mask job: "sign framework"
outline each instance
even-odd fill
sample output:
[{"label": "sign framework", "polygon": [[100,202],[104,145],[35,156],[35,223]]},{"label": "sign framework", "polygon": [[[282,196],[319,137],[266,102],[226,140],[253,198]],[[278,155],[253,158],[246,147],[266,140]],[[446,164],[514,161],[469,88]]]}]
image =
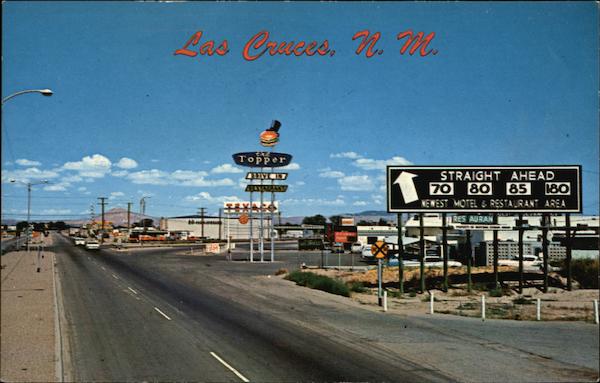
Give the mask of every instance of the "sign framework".
[{"label": "sign framework", "polygon": [[581,213],[581,182],[581,165],[562,165],[560,166],[395,166],[387,166],[387,211],[396,213],[409,212],[488,212],[527,213],[531,212],[550,213]]}]

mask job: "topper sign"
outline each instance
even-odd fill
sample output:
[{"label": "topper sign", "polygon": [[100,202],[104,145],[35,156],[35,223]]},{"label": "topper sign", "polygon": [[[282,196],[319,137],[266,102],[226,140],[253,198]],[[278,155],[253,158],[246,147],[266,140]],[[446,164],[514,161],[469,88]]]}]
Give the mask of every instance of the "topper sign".
[{"label": "topper sign", "polygon": [[288,165],[291,161],[292,155],[288,154],[271,152],[245,152],[241,153],[237,153],[233,155],[234,161],[237,165],[251,167],[280,167]]}]

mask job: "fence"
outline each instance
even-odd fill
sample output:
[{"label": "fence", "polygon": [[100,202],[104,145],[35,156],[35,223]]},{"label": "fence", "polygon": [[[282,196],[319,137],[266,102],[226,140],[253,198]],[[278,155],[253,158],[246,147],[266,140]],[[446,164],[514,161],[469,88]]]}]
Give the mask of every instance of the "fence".
[{"label": "fence", "polygon": [[428,312],[432,313],[450,314],[473,317],[479,317],[483,320],[488,319],[542,320],[584,320],[599,324],[598,303],[597,299],[587,301],[579,300],[563,300],[544,298],[532,298],[527,296],[494,298],[483,295],[479,297],[447,297],[441,299],[430,293]]}]

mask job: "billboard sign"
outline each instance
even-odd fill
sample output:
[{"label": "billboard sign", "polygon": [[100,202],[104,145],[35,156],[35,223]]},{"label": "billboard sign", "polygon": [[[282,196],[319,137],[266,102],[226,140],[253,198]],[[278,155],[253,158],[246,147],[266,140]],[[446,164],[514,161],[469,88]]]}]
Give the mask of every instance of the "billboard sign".
[{"label": "billboard sign", "polygon": [[350,243],[355,242],[357,237],[357,233],[356,232],[344,231],[338,231],[334,232],[334,242],[346,243]]},{"label": "billboard sign", "polygon": [[233,154],[233,160],[237,165],[249,167],[282,167],[290,164],[292,157],[290,154],[270,152],[262,152],[259,151],[255,152],[245,152]]},{"label": "billboard sign", "polygon": [[249,184],[251,185],[247,185],[245,191],[248,192],[286,192],[288,187],[288,185],[259,185]]},{"label": "billboard sign", "polygon": [[405,212],[486,212],[527,213],[531,212],[548,213],[581,213],[581,166],[468,166],[464,167],[432,166],[387,166],[387,212]]},{"label": "billboard sign", "polygon": [[341,224],[341,226],[354,226],[355,222],[353,217],[342,217],[340,222]]},{"label": "billboard sign", "polygon": [[260,172],[248,172],[245,178],[248,179],[255,180],[253,179],[262,180],[286,180],[288,175],[288,173],[280,173],[268,172],[264,173]]},{"label": "billboard sign", "polygon": [[[241,201],[239,202],[224,202],[223,205],[224,211],[227,213],[248,213],[250,210],[251,205],[252,207],[252,211],[257,212],[261,212],[261,206],[260,202],[252,202],[252,206],[249,201]],[[278,202],[276,201],[272,203],[270,202],[263,202],[262,207],[262,211],[272,212],[278,212]]]}]

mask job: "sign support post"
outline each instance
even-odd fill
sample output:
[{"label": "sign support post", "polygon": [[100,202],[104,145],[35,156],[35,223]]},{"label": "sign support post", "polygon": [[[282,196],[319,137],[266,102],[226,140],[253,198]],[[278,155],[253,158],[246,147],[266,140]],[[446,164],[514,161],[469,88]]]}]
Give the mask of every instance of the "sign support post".
[{"label": "sign support post", "polygon": [[447,235],[447,213],[442,213],[442,241],[443,263],[443,291],[446,292],[448,291],[448,262],[449,256],[448,252]]},{"label": "sign support post", "polygon": [[378,259],[377,262],[377,268],[378,286],[378,305],[382,307],[382,259]]},{"label": "sign support post", "polygon": [[[260,223],[259,242],[260,262],[263,263],[264,261],[264,212],[263,205],[264,201],[263,197],[263,193],[261,190],[260,195]],[[262,186],[263,182],[262,179],[261,179],[260,183]]]},{"label": "sign support post", "polygon": [[[275,210],[271,209],[271,220],[270,227],[271,247],[270,252],[271,262],[274,262],[274,235],[275,231],[274,226],[274,211]],[[275,194],[274,192],[271,192],[271,206],[274,206]],[[272,179],[271,184],[274,185],[274,181]]]},{"label": "sign support post", "polygon": [[543,271],[544,275],[543,286],[543,292],[546,293],[548,292],[548,242],[547,238],[548,232],[548,227],[550,223],[550,218],[546,213],[542,217],[542,242],[543,264]]},{"label": "sign support post", "polygon": [[250,192],[250,207],[249,209],[250,225],[249,229],[250,233],[250,262],[253,263],[254,261],[254,253],[253,255],[254,250],[253,231],[253,210],[254,212],[253,205],[253,201],[252,197],[254,193]]},{"label": "sign support post", "polygon": [[467,291],[470,293],[472,290],[472,277],[471,273],[472,259],[472,255],[471,234],[471,230],[466,230],[466,238],[465,253],[467,256]]},{"label": "sign support post", "polygon": [[[493,233],[493,271],[494,275],[495,289],[499,289],[498,261],[498,250],[499,252],[498,245],[499,247],[498,240],[498,230],[494,230]],[[494,213],[494,221],[497,222],[497,213]]]},{"label": "sign support post", "polygon": [[402,214],[398,212],[397,217],[398,225],[397,223],[398,233],[398,238],[397,242],[398,250],[398,256],[399,278],[399,292],[401,295],[404,294],[404,278],[403,271],[404,273],[403,260],[403,256],[404,252],[403,250],[402,227]]},{"label": "sign support post", "polygon": [[518,251],[519,263],[518,267],[519,271],[519,284],[518,286],[519,294],[523,293],[523,266],[523,238],[524,234],[523,225],[523,214],[519,212],[518,218],[519,222],[518,223]]},{"label": "sign support post", "polygon": [[570,228],[571,227],[570,220],[570,215],[568,212],[565,217],[566,231],[565,235],[566,239],[566,257],[567,279],[567,290],[570,291],[572,290],[572,272],[571,268],[572,250],[572,243],[571,236],[572,234]]},{"label": "sign support post", "polygon": [[424,228],[423,217],[423,213],[419,213],[419,227],[420,237],[419,241],[420,247],[419,251],[420,271],[420,292],[423,293],[425,292],[424,264],[425,251]]}]

